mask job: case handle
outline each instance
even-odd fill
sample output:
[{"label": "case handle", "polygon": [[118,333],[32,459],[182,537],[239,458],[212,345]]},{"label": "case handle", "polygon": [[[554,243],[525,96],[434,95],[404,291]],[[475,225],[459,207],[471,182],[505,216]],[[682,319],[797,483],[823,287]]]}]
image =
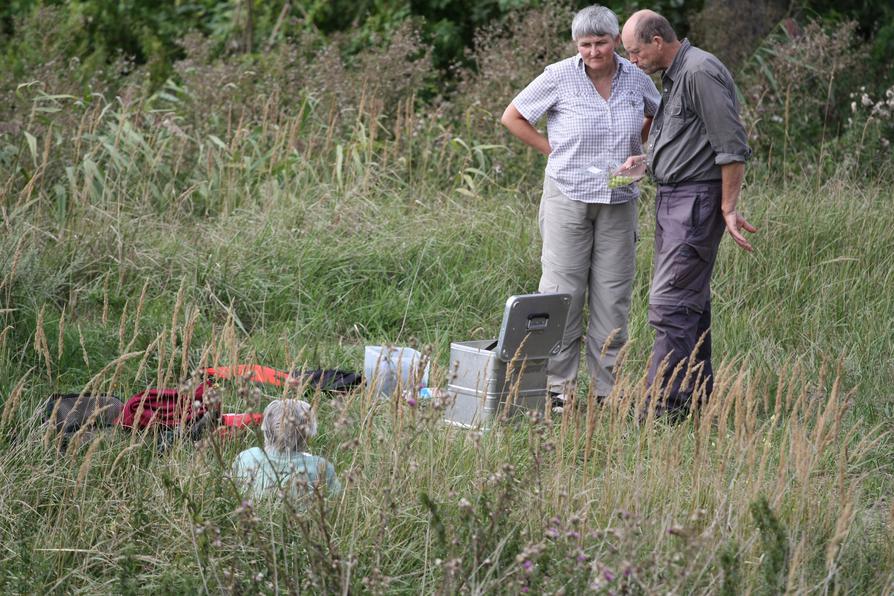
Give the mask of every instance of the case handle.
[{"label": "case handle", "polygon": [[527,319],[526,328],[528,332],[541,331],[547,328],[549,323],[549,313],[536,313],[534,314],[530,314]]}]

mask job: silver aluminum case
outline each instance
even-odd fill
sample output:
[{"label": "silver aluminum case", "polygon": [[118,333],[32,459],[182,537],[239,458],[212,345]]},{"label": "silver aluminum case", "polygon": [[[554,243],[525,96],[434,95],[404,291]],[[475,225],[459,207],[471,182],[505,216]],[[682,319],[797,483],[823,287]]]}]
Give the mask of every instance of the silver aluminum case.
[{"label": "silver aluminum case", "polygon": [[567,318],[570,294],[532,294],[511,297],[507,300],[499,338],[491,340],[476,340],[451,343],[448,392],[449,404],[445,411],[445,420],[454,425],[471,428],[486,427],[497,417],[532,410],[543,410],[546,404],[547,382],[546,366],[549,357],[559,352]]}]

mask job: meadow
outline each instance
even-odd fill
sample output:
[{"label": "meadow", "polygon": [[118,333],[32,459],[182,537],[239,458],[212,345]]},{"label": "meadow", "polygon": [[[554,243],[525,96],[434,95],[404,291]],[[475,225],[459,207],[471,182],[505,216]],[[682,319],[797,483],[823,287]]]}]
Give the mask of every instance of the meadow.
[{"label": "meadow", "polygon": [[[333,461],[346,491],[302,509],[292,502],[251,502],[228,477],[233,457],[261,436],[180,440],[161,450],[153,433],[108,432],[62,449],[41,422],[42,405],[51,392],[89,390],[127,397],[147,387],[187,385],[203,366],[256,362],[288,370],[319,367],[361,370],[365,344],[416,346],[431,357],[433,385],[446,383],[450,341],[495,337],[507,296],[535,291],[539,274],[538,200],[544,162],[504,135],[479,105],[452,119],[409,98],[390,101],[359,91],[347,107],[317,97],[264,91],[233,107],[172,83],[145,99],[52,93],[36,83],[16,89],[21,130],[5,136],[0,162],[0,484],[0,591],[7,593],[244,593],[750,593],[891,593],[894,589],[894,358],[894,272],[890,170],[861,176],[855,169],[802,168],[779,175],[771,158],[758,158],[749,168],[742,202],[747,218],[759,228],[751,255],[724,241],[713,282],[716,391],[701,411],[677,426],[632,415],[645,398],[644,373],[652,337],[646,319],[654,187],[644,182],[631,332],[617,390],[605,407],[588,406],[585,385],[575,407],[506,420],[486,432],[461,430],[440,423],[444,403],[378,399],[363,389],[337,397],[309,391],[322,428],[311,449]],[[306,394],[300,385],[280,392],[237,383],[219,392],[226,411],[254,408],[281,394]]]}]

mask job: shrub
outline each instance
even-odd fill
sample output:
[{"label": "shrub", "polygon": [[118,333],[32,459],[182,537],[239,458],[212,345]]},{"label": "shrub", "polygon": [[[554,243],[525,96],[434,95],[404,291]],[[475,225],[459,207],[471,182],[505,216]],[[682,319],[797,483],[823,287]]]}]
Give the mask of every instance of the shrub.
[{"label": "shrub", "polygon": [[570,38],[570,26],[574,11],[567,3],[551,3],[545,7],[510,13],[504,22],[482,28],[476,35],[473,49],[467,54],[472,66],[459,71],[459,82],[454,100],[456,112],[463,114],[476,113],[477,119],[484,118],[491,127],[515,95],[542,72],[545,66],[573,54],[575,50]]},{"label": "shrub", "polygon": [[838,116],[837,107],[844,95],[838,79],[839,74],[857,64],[855,22],[846,23],[831,31],[823,28],[819,23],[811,22],[801,31],[793,21],[786,21],[756,52],[740,77],[739,84],[747,103],[743,115],[750,132],[750,143],[765,154],[786,160],[790,152],[819,147],[827,130],[831,133],[835,133]]},{"label": "shrub", "polygon": [[802,29],[792,20],[787,20],[760,47],[743,70],[738,82],[745,99],[743,113],[752,146],[764,157],[770,170],[783,175],[854,173],[859,166],[861,175],[884,174],[892,134],[890,112],[884,90],[874,93],[864,85],[855,90],[866,74],[867,64],[871,64],[869,46],[858,39],[855,21],[829,26],[812,21]]}]

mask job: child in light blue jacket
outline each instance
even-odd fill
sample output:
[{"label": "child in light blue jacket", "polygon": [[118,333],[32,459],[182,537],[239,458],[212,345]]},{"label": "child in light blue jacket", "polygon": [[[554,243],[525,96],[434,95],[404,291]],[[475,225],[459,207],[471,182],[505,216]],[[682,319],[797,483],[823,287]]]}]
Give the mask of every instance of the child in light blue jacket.
[{"label": "child in light blue jacket", "polygon": [[264,448],[254,447],[239,453],[233,465],[233,476],[250,487],[255,497],[259,498],[272,494],[278,494],[280,489],[295,497],[302,497],[319,490],[325,494],[333,495],[341,492],[341,486],[336,476],[334,466],[324,458],[306,452],[308,439],[316,435],[317,429],[315,416],[308,402],[296,399],[277,399],[268,404],[264,411],[262,426],[264,437]]}]

